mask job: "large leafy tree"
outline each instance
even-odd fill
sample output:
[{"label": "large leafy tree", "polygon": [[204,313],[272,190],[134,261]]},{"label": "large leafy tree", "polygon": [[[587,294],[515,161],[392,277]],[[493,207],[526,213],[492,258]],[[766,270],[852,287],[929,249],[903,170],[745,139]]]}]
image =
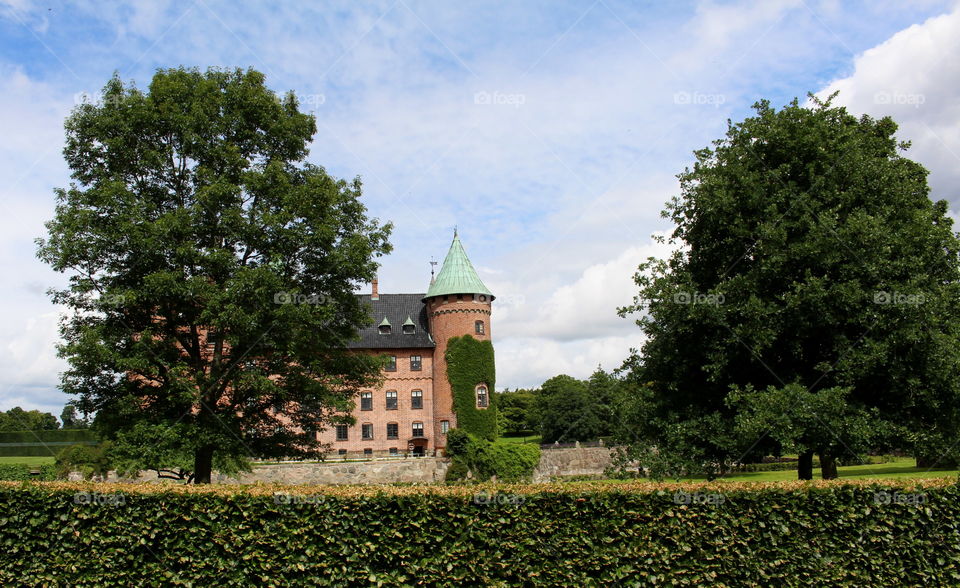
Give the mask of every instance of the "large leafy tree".
[{"label": "large leafy tree", "polygon": [[[902,155],[908,146],[895,138],[896,124],[889,118],[856,117],[826,101],[813,100],[808,108],[795,101],[778,111],[764,101],[755,105],[756,115],[729,126],[726,136],[696,154],[696,164],[680,175],[681,194],[670,202],[663,214],[677,225],[670,238],[677,248],[668,260],[649,259],[636,275],[640,295],[622,313],[643,312],[638,321],[647,338],[634,369],[653,389],[652,417],[668,424],[720,418],[730,432],[739,404],[726,402],[731,386],[781,389],[793,383],[812,393],[838,388],[849,390],[842,398],[853,414],[875,408],[879,418],[919,433],[900,442],[915,442],[918,452],[936,456],[953,453],[960,415],[958,284],[958,242],[945,202],[930,200],[925,168]],[[705,439],[698,446],[705,459],[718,463],[774,448],[776,440],[762,434],[749,445],[733,447],[722,438]],[[838,410],[836,394],[829,401],[809,405],[810,416],[828,425],[839,421],[818,411]],[[800,459],[808,466],[813,454],[809,446]],[[842,453],[852,448],[821,446]],[[755,407],[775,401],[759,399]]]},{"label": "large leafy tree", "polygon": [[558,375],[544,382],[536,396],[537,411],[540,421],[540,429],[543,443],[586,441],[595,439],[602,433],[604,425],[602,408],[597,398],[590,394],[587,383],[567,375]]},{"label": "large leafy tree", "polygon": [[352,291],[375,276],[375,258],[388,251],[389,226],[368,218],[360,201],[361,183],[333,179],[321,168],[304,162],[316,121],[300,111],[292,92],[280,98],[264,85],[264,75],[254,71],[179,69],[159,70],[145,92],[115,77],[106,85],[99,100],[78,106],[67,120],[65,156],[74,178],[69,188],[57,190],[56,217],[47,224],[49,237],[38,241],[40,259],[70,276],[68,288],[53,292],[53,301],[70,309],[63,322],[61,354],[70,361],[62,383],[64,391],[79,398],[78,409],[97,414],[97,424],[110,438],[136,427],[176,427],[177,446],[157,455],[192,453],[194,480],[209,483],[214,456],[223,462],[239,456],[311,456],[320,451],[314,432],[350,408],[353,392],[377,379],[378,359],[349,354],[343,346],[369,318]]}]

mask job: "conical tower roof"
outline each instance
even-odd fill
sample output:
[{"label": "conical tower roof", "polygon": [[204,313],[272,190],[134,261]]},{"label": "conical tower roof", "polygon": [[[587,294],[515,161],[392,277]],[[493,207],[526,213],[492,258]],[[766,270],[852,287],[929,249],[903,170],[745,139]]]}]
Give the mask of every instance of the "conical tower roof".
[{"label": "conical tower roof", "polygon": [[471,263],[456,232],[452,243],[441,269],[427,291],[425,299],[436,296],[455,294],[483,294],[489,296],[492,301],[494,297],[482,282]]}]

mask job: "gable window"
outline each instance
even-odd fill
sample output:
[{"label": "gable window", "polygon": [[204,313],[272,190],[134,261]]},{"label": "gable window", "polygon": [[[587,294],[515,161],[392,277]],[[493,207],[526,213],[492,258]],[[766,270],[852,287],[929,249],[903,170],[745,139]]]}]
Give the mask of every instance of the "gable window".
[{"label": "gable window", "polygon": [[422,390],[413,390],[411,393],[411,409],[423,409],[423,394]]},{"label": "gable window", "polygon": [[386,410],[396,410],[398,407],[397,391],[390,390],[386,392]]},{"label": "gable window", "polygon": [[422,367],[422,356],[418,355],[411,355],[410,360],[410,367],[411,371],[421,371]]},{"label": "gable window", "polygon": [[391,355],[387,356],[388,362],[385,368],[385,371],[393,372],[397,370],[396,355]]},{"label": "gable window", "polygon": [[487,387],[481,385],[476,388],[476,406],[479,408],[485,408],[489,406],[489,401]]},{"label": "gable window", "polygon": [[484,322],[481,320],[477,320],[479,321],[475,321],[475,333],[481,335],[483,335],[485,332]]},{"label": "gable window", "polygon": [[362,440],[373,440],[373,423],[362,423]]},{"label": "gable window", "polygon": [[412,425],[412,436],[416,438],[424,436],[424,426],[422,422],[413,422]]},{"label": "gable window", "polygon": [[378,327],[378,330],[381,335],[387,335],[391,334],[391,325],[386,317],[385,317]]},{"label": "gable window", "polygon": [[410,335],[415,334],[416,326],[409,315],[406,320],[402,326],[402,333],[405,335]]},{"label": "gable window", "polygon": [[336,425],[335,429],[336,433],[336,441],[348,441],[348,426],[340,424],[341,425]]},{"label": "gable window", "polygon": [[441,432],[442,434],[446,434],[449,430],[449,421],[447,420],[443,420],[440,422],[441,428]]},{"label": "gable window", "polygon": [[372,396],[372,392],[361,392],[361,410],[373,410]]},{"label": "gable window", "polygon": [[386,431],[387,439],[397,439],[399,435],[399,425],[396,423],[387,423],[386,427]]}]

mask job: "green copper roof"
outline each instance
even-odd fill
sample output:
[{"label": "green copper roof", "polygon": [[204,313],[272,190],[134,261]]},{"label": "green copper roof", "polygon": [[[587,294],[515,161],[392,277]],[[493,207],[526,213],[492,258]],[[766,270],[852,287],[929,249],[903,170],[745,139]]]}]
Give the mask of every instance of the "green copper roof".
[{"label": "green copper roof", "polygon": [[379,325],[380,327],[387,326],[391,326],[391,325],[387,318],[385,316],[383,320]]},{"label": "green copper roof", "polygon": [[427,291],[425,299],[435,296],[454,294],[484,294],[494,298],[492,294],[481,281],[466,254],[462,244],[455,231],[453,241],[441,269]]},{"label": "green copper roof", "polygon": [[404,321],[403,326],[415,326],[415,324],[412,320],[412,318],[408,315],[405,322]]}]

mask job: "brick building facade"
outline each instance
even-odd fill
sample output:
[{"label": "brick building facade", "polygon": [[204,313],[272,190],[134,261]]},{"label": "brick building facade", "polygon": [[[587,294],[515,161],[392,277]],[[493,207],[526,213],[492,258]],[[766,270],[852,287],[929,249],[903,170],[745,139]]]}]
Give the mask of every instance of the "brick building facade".
[{"label": "brick building facade", "polygon": [[[401,454],[429,455],[446,446],[446,430],[456,427],[456,417],[445,358],[447,343],[451,338],[468,334],[480,340],[490,340],[493,295],[479,279],[455,231],[452,244],[440,270],[424,294],[380,294],[375,280],[371,293],[360,297],[371,309],[373,323],[361,331],[359,340],[348,346],[358,353],[386,354],[391,360],[384,373],[383,383],[377,388],[362,390],[356,401],[354,425],[331,427],[319,433],[319,441],[330,446],[332,455],[380,455]],[[489,405],[490,389],[481,384],[478,388],[477,406],[482,409]]]}]

